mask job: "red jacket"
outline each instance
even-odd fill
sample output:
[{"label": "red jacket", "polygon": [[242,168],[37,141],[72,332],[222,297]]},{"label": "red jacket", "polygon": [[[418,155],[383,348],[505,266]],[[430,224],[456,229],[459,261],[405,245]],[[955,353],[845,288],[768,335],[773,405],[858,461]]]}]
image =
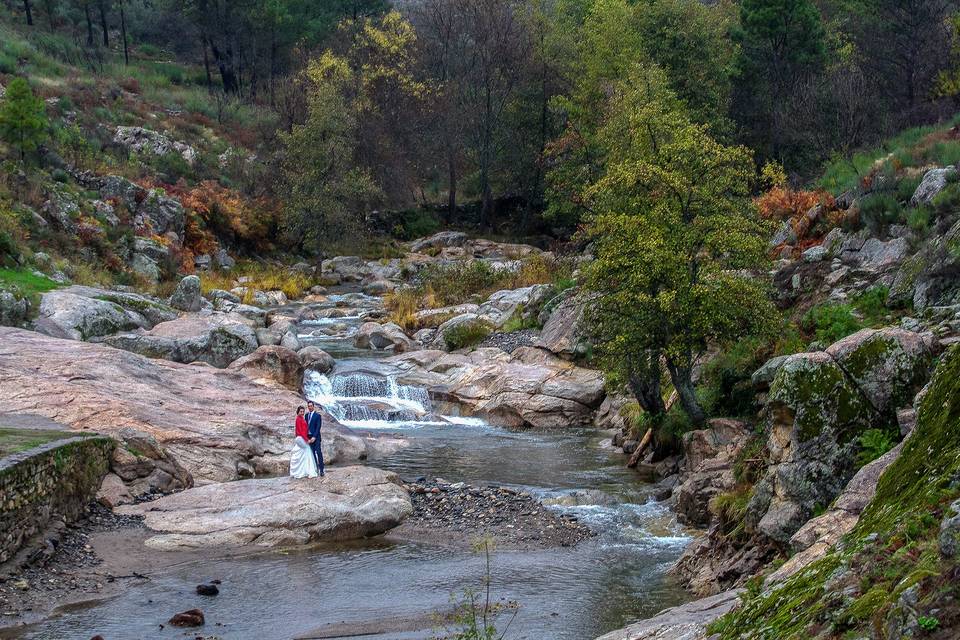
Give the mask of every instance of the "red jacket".
[{"label": "red jacket", "polygon": [[298,415],[296,418],[296,426],[295,428],[296,436],[302,437],[305,442],[309,442],[308,430],[308,426],[306,421],[303,416]]}]

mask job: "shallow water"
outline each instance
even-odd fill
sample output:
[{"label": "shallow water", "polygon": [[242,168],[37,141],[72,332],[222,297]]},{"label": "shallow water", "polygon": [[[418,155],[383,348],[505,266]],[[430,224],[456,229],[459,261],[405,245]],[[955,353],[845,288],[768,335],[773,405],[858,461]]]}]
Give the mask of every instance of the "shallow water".
[{"label": "shallow water", "polygon": [[[663,576],[690,539],[664,505],[650,501],[650,488],[624,467],[623,457],[604,447],[595,431],[513,432],[477,420],[436,414],[423,390],[400,387],[387,378],[337,379],[336,371],[307,390],[354,428],[383,429],[409,434],[412,446],[374,464],[397,472],[408,481],[424,476],[480,484],[508,485],[532,492],[557,510],[575,514],[598,534],[575,548],[493,553],[493,597],[516,602],[519,606],[506,638],[548,640],[586,640],[688,599]],[[68,612],[26,632],[22,638],[87,638],[99,633],[109,640],[140,638],[183,638],[185,631],[159,627],[175,612],[200,606],[208,619],[202,635],[259,640],[295,638],[327,624],[381,620],[401,616],[421,616],[446,610],[467,589],[478,589],[483,585],[484,558],[470,551],[378,539],[330,547],[219,558],[181,564],[154,574],[151,580],[99,605]],[[200,581],[222,579],[220,596],[200,599],[193,590]],[[381,634],[378,639],[432,638],[433,630]],[[337,370],[350,371],[351,362],[338,364]]]}]

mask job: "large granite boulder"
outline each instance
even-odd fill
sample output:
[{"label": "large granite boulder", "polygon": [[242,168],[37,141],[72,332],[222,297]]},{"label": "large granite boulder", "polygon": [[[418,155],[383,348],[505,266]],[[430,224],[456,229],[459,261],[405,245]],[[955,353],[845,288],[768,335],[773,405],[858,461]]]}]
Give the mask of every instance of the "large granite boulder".
[{"label": "large granite boulder", "polygon": [[[110,467],[111,473],[120,479],[125,485],[125,492],[133,498],[152,493],[168,493],[185,489],[193,486],[193,478],[151,434],[130,428],[122,428],[117,435],[119,442],[112,454]],[[118,497],[110,496],[109,501],[116,503]],[[113,490],[112,481],[108,481],[107,489]]]},{"label": "large granite boulder", "polygon": [[895,305],[912,305],[919,312],[931,307],[956,304],[960,301],[960,252],[955,250],[960,242],[960,221],[957,221],[947,232],[928,241],[918,253],[902,263],[893,280],[889,293],[888,304]]},{"label": "large granite boulder", "polygon": [[153,358],[159,358],[182,363],[204,362],[222,369],[238,359],[258,349],[257,335],[247,319],[235,314],[214,314],[187,314],[177,319],[159,324],[148,331],[131,332],[108,336],[102,340],[110,346]]},{"label": "large granite boulder", "polygon": [[134,224],[138,232],[142,234],[157,234],[161,235],[170,232],[182,237],[186,218],[186,212],[179,200],[165,195],[163,191],[158,189],[152,189],[147,192],[146,196],[138,206],[134,218]]},{"label": "large granite boulder", "polygon": [[121,126],[116,129],[113,141],[135,153],[157,156],[164,156],[172,153],[181,156],[190,166],[196,161],[197,153],[195,149],[186,143],[172,140],[166,135],[156,131],[136,126]]},{"label": "large granite boulder", "polygon": [[467,243],[468,237],[466,233],[454,231],[442,231],[427,237],[413,241],[410,246],[410,250],[417,253],[425,251],[429,249],[440,249],[448,247],[462,247]]},{"label": "large granite boulder", "polygon": [[39,309],[39,315],[35,323],[36,330],[49,335],[76,340],[87,340],[95,337],[108,335],[140,326],[136,318],[127,313],[121,306],[113,302],[76,294],[69,289],[50,291],[42,296]]},{"label": "large granite boulder", "polygon": [[932,203],[934,199],[947,185],[950,179],[955,179],[957,172],[956,167],[951,166],[943,168],[935,168],[928,170],[912,196],[910,203],[913,206],[928,205]]},{"label": "large granite boulder", "polygon": [[674,490],[672,496],[679,522],[694,526],[706,526],[710,521],[712,515],[709,508],[710,501],[716,496],[731,490],[736,486],[734,463],[737,455],[750,438],[750,432],[744,424],[734,420],[716,419],[710,421],[709,428],[686,433],[683,437],[684,460],[682,481]]},{"label": "large granite boulder", "polygon": [[595,639],[597,640],[706,640],[713,637],[707,630],[710,624],[730,611],[739,603],[739,590],[730,590],[664,610],[654,617],[631,624],[625,628],[613,631]]},{"label": "large granite boulder", "polygon": [[0,325],[9,326],[19,326],[25,323],[28,317],[31,305],[28,299],[12,291],[0,289]]},{"label": "large granite boulder", "polygon": [[586,346],[580,335],[579,324],[583,318],[584,308],[581,300],[576,295],[568,294],[552,311],[547,318],[536,345],[567,358],[584,354]]},{"label": "large granite boulder", "polygon": [[283,477],[212,484],[191,489],[144,504],[118,508],[121,514],[143,515],[146,527],[156,534],[146,540],[146,546],[156,550],[253,545],[274,547],[357,539],[380,534],[400,524],[412,511],[411,499],[396,474],[369,467],[352,466],[329,469],[325,478],[294,479]]},{"label": "large granite boulder", "polygon": [[375,322],[366,322],[360,326],[354,338],[354,346],[361,349],[390,350],[397,354],[415,348],[415,343],[403,332],[402,328],[393,323],[380,324]]},{"label": "large granite boulder", "polygon": [[865,330],[836,342],[824,352],[793,354],[780,367],[771,385],[765,409],[769,432],[766,449],[769,467],[756,487],[747,509],[747,529],[785,545],[814,512],[829,505],[847,484],[855,472],[854,458],[860,447],[859,437],[865,430],[896,425],[896,410],[909,404],[925,380],[932,356],[918,334],[894,328]]},{"label": "large granite boulder", "polygon": [[201,292],[201,282],[199,277],[195,275],[188,275],[180,281],[170,299],[170,306],[183,311],[194,312],[199,311],[204,305],[205,301]]},{"label": "large granite boulder", "polygon": [[544,350],[531,347],[521,347],[509,353],[494,347],[477,349],[468,353],[447,353],[437,350],[420,350],[388,358],[381,362],[384,369],[396,376],[399,383],[426,387],[436,397],[449,399],[459,404],[463,414],[494,419],[500,424],[512,427],[556,428],[592,425],[595,412],[605,398],[604,379],[601,372],[576,366],[555,356]]},{"label": "large granite boulder", "polygon": [[525,288],[498,291],[490,295],[488,299],[478,307],[477,313],[488,318],[496,327],[502,327],[520,308],[534,307],[542,303],[544,299],[552,290],[551,285],[534,285]]},{"label": "large granite boulder", "polygon": [[135,328],[149,328],[156,324],[176,318],[176,312],[162,302],[137,294],[76,285],[45,293],[41,298],[39,315],[35,322],[36,330],[51,336],[78,340],[85,340]]},{"label": "large granite boulder", "polygon": [[251,353],[234,361],[229,365],[230,369],[241,371],[260,382],[271,382],[295,391],[301,389],[304,367],[296,352],[281,346],[261,346]]},{"label": "large granite boulder", "polygon": [[926,381],[932,360],[932,354],[921,334],[894,327],[879,329],[865,329],[840,340],[829,347],[827,352],[850,378],[876,411],[889,420],[895,419],[896,410],[910,405],[916,393]]},{"label": "large granite boulder", "polygon": [[315,371],[322,374],[329,373],[335,365],[335,359],[317,346],[308,346],[301,349],[296,353],[305,371]]},{"label": "large granite boulder", "polygon": [[[0,327],[0,343],[5,346],[0,362],[0,407],[11,413],[29,413],[54,419],[76,431],[92,430],[119,438],[122,430],[129,427],[153,436],[162,448],[193,477],[195,483],[224,482],[251,475],[285,473],[284,465],[288,464],[296,407],[304,402],[301,395],[278,387],[261,385],[241,372],[153,359],[104,345],[58,339],[27,330]],[[325,459],[344,462],[374,458],[394,450],[405,442],[396,438],[351,432],[327,416],[324,423],[323,438]]]}]

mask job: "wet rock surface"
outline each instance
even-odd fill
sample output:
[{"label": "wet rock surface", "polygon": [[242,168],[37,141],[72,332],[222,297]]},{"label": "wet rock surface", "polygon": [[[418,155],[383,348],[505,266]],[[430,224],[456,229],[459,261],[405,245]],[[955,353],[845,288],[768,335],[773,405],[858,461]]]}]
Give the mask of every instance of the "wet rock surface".
[{"label": "wet rock surface", "polygon": [[451,483],[439,478],[429,479],[422,478],[406,485],[413,502],[413,513],[395,533],[403,537],[418,538],[445,544],[467,545],[489,536],[499,548],[524,548],[569,547],[590,538],[594,533],[570,514],[559,514],[544,506],[528,493],[507,487],[485,487],[470,485],[461,482]]}]

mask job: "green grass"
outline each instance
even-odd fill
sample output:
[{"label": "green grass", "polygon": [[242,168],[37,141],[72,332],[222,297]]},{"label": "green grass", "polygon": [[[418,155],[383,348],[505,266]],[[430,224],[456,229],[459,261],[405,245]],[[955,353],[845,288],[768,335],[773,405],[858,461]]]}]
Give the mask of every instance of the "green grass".
[{"label": "green grass", "polygon": [[77,434],[57,430],[35,429],[23,429],[0,427],[0,458],[24,451],[56,440],[72,437]]},{"label": "green grass", "polygon": [[19,291],[23,296],[32,296],[52,290],[61,286],[52,280],[43,276],[39,276],[29,271],[0,268],[0,288],[13,288]]},{"label": "green grass", "polygon": [[492,333],[493,329],[487,322],[478,321],[468,322],[453,327],[444,332],[443,338],[448,347],[451,351],[474,346],[482,341]]},{"label": "green grass", "polygon": [[960,143],[954,141],[932,139],[937,134],[942,134],[960,122],[960,114],[945,124],[911,128],[903,131],[874,148],[857,151],[848,157],[836,156],[826,163],[821,177],[814,185],[835,195],[857,188],[880,160],[890,156],[884,163],[886,174],[901,168],[921,166],[928,164],[956,164],[960,159]]}]

